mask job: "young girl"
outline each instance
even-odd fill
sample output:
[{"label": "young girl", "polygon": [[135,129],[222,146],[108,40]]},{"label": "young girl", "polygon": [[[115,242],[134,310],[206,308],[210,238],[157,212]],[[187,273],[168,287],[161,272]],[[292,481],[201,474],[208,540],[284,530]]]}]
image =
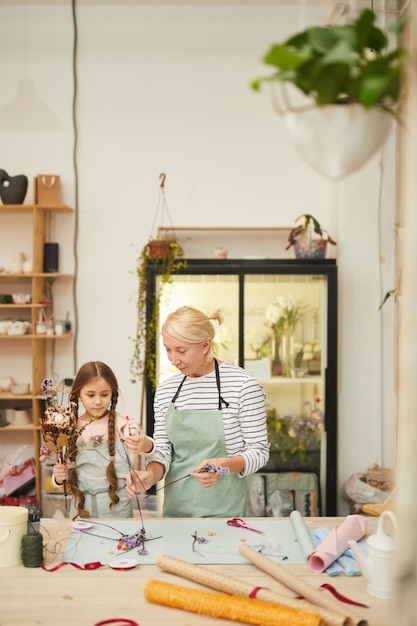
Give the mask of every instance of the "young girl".
[{"label": "young girl", "polygon": [[58,463],[53,467],[53,475],[56,485],[66,484],[72,496],[71,517],[133,517],[132,503],[125,491],[125,477],[134,463],[133,454],[152,452],[153,440],[148,438],[128,414],[115,413],[119,394],[117,380],[112,370],[104,362],[92,361],[81,366],[75,378],[69,396],[70,405],[77,407],[82,404],[84,411],[78,418],[78,429],[85,427],[77,441],[77,454],[74,462],[69,465]]}]

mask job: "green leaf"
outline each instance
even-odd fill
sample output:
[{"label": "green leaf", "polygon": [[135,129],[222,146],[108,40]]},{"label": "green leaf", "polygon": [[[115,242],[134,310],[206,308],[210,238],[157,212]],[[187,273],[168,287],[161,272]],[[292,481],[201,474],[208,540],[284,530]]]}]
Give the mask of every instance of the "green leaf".
[{"label": "green leaf", "polygon": [[282,45],[275,45],[272,46],[263,60],[265,64],[284,69],[296,69],[308,61],[311,57],[311,50],[308,48],[303,48],[298,51],[290,49]]},{"label": "green leaf", "polygon": [[341,40],[321,59],[320,64],[324,65],[336,63],[344,63],[348,66],[352,66],[355,61],[352,57],[352,51],[347,41]]},{"label": "green leaf", "polygon": [[397,290],[395,289],[393,289],[387,292],[386,292],[385,296],[382,302],[378,308],[380,311],[383,306],[391,296],[395,295]]},{"label": "green leaf", "polygon": [[308,39],[310,43],[312,48],[316,51],[322,54],[326,54],[334,48],[338,43],[339,39],[335,31],[329,28],[321,27],[313,27],[308,30]]},{"label": "green leaf", "polygon": [[315,80],[315,86],[317,97],[317,103],[322,106],[336,102],[339,96],[350,95],[345,93],[345,88],[346,80],[349,74],[349,68],[347,64],[335,63],[334,64],[323,66],[322,70]]}]

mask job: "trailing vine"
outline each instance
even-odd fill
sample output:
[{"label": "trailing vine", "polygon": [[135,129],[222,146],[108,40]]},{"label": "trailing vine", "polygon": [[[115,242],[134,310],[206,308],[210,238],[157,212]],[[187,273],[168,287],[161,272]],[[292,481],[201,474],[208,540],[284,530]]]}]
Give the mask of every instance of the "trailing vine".
[{"label": "trailing vine", "polygon": [[[131,382],[135,383],[142,379],[149,382],[153,390],[156,388],[156,355],[155,351],[156,335],[159,323],[160,306],[165,286],[172,283],[172,276],[182,268],[186,266],[186,261],[180,258],[183,253],[182,248],[176,240],[168,240],[158,241],[150,239],[143,248],[136,262],[136,275],[138,279],[138,287],[136,333],[134,339],[134,348],[130,370],[132,377]],[[156,268],[160,281],[160,289],[153,294],[148,294],[147,290],[146,269],[151,264]],[[155,242],[160,246],[158,252],[153,251]]]}]

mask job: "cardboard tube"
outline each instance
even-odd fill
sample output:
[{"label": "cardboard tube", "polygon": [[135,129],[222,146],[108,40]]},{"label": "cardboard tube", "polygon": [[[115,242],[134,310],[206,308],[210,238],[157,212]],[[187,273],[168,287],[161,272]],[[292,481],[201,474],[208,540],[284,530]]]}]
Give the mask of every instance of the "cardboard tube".
[{"label": "cardboard tube", "polygon": [[160,569],[198,583],[203,584],[213,589],[230,594],[248,598],[253,596],[256,590],[256,599],[300,610],[315,611],[322,617],[327,626],[351,626],[352,622],[349,618],[342,614],[319,607],[308,602],[302,601],[279,594],[272,591],[232,577],[212,571],[198,565],[189,563],[168,555],[159,555],[156,560],[156,564]]},{"label": "cardboard tube", "polygon": [[253,599],[242,598],[221,593],[208,592],[155,580],[149,580],[145,586],[145,596],[148,601],[164,605],[218,618],[223,618],[235,621],[258,626],[324,626],[324,622],[317,612],[302,611]]},{"label": "cardboard tube", "polygon": [[[313,604],[327,609],[331,611],[340,612],[340,603],[336,600],[326,595],[321,591],[308,584],[300,578],[291,573],[284,567],[274,562],[255,550],[249,546],[243,544],[239,546],[239,553],[250,561],[260,569],[267,573],[290,589],[294,592],[302,596]],[[345,615],[351,619],[355,626],[367,626],[368,622],[362,619],[350,610],[345,612]]]}]

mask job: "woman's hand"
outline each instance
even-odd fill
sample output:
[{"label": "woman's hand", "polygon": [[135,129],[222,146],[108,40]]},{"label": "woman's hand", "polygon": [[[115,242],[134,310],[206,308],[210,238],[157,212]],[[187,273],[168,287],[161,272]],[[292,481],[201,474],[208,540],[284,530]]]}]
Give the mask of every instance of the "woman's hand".
[{"label": "woman's hand", "polygon": [[218,481],[222,475],[217,473],[208,471],[204,471],[207,465],[213,465],[217,467],[225,467],[229,468],[230,462],[230,458],[217,458],[215,459],[206,459],[189,475],[193,476],[202,487],[207,488],[214,486]]},{"label": "woman's hand", "polygon": [[136,434],[129,435],[124,438],[124,441],[129,452],[129,453],[136,454],[144,452],[148,453],[152,451],[153,447],[153,442],[144,432],[141,427]]},{"label": "woman's hand", "polygon": [[56,483],[59,484],[63,484],[68,478],[68,469],[66,464],[58,463],[56,463],[53,467],[53,475]]}]

